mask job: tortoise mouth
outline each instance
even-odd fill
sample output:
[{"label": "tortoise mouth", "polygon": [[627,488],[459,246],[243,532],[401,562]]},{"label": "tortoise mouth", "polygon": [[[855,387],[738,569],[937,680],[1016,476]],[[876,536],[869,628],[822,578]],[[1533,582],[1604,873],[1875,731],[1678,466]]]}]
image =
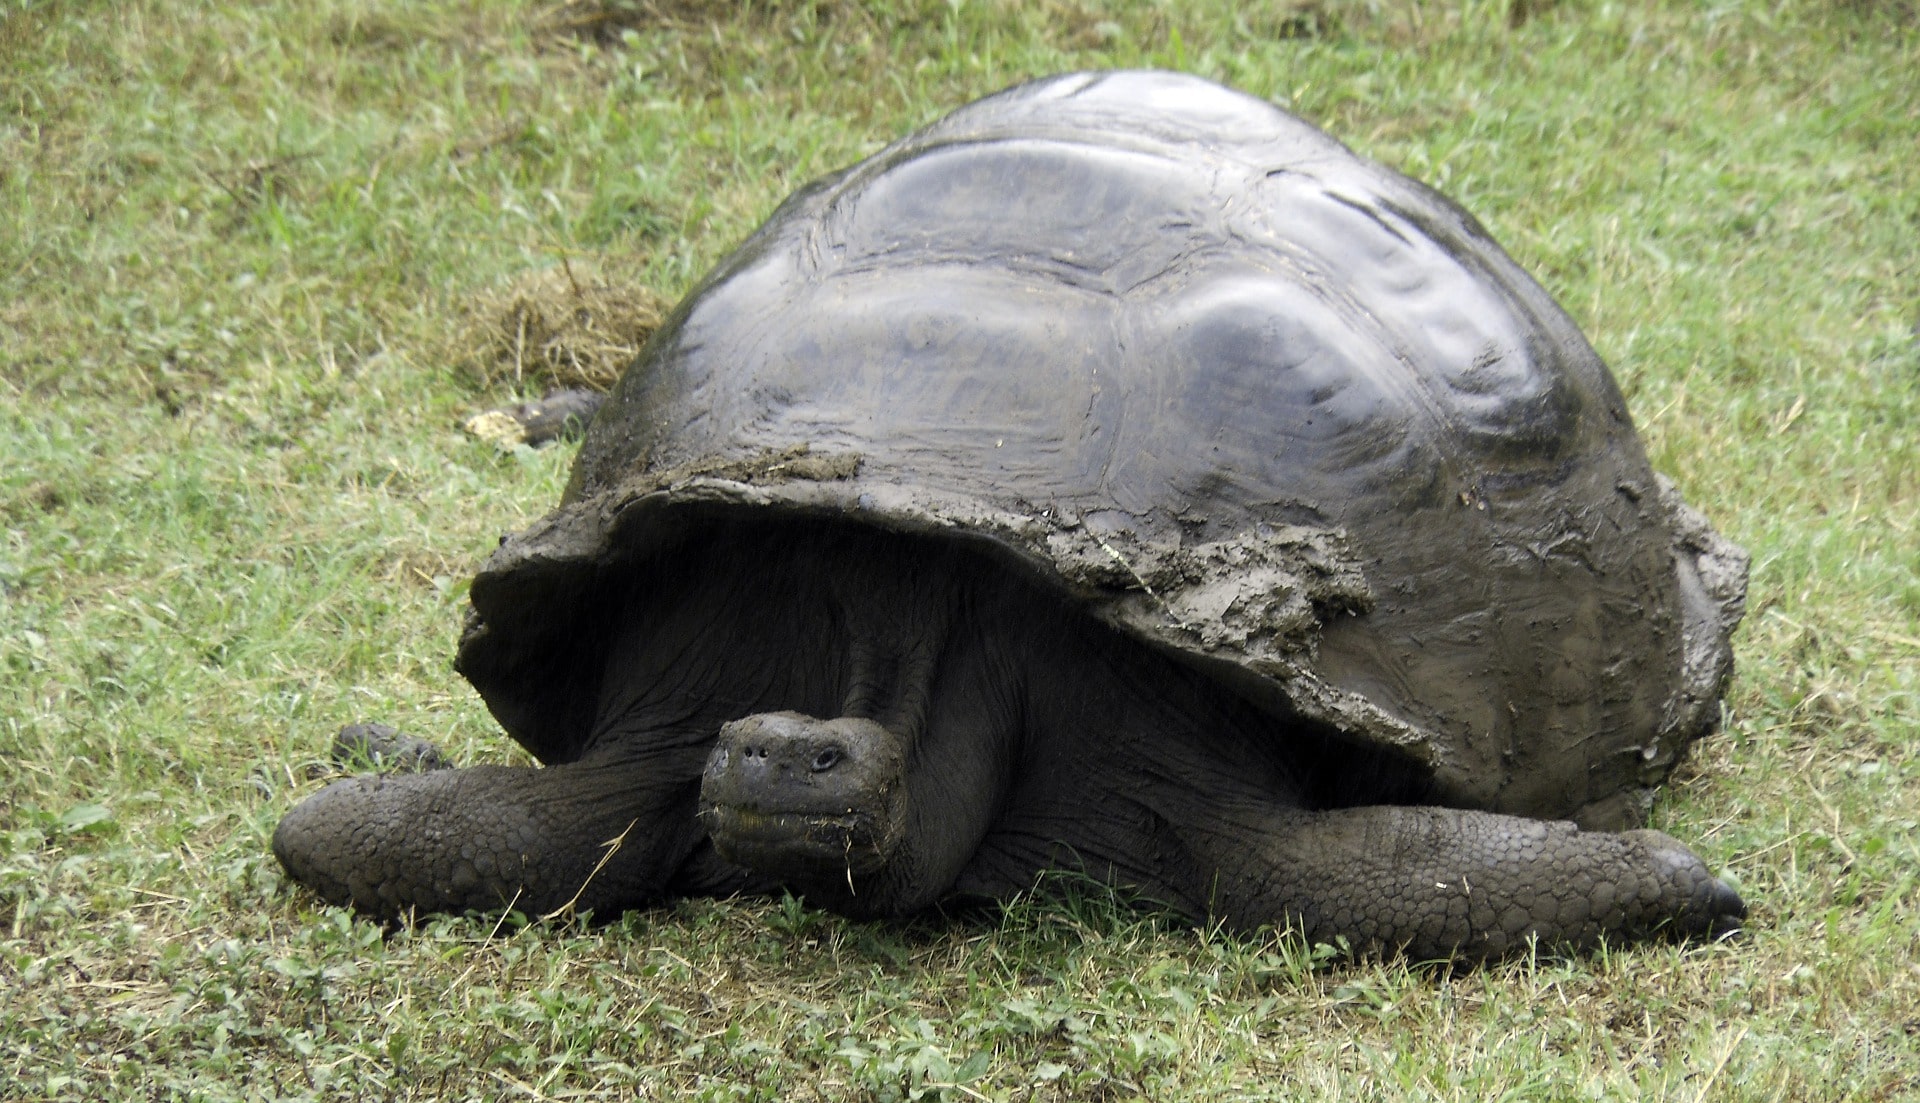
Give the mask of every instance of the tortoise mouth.
[{"label": "tortoise mouth", "polygon": [[729,862],[794,882],[823,881],[834,883],[875,873],[885,866],[898,847],[899,830],[890,818],[854,809],[836,812],[803,809],[785,810],[703,801],[696,815],[720,856]]},{"label": "tortoise mouth", "polygon": [[904,750],[901,739],[872,720],[849,717],[823,720],[791,711],[752,715],[723,725],[703,771],[697,816],[722,859],[796,886],[850,884],[853,878],[878,871],[897,855],[904,833]]}]

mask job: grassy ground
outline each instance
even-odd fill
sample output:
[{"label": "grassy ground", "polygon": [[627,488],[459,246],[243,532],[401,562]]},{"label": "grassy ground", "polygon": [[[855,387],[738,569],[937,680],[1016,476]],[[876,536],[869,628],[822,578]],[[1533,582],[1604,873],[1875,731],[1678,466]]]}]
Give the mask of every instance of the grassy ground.
[{"label": "grassy ground", "polygon": [[[726,1099],[1920,1099],[1920,533],[1920,37],[1913,3],[1234,2],[824,0],[756,5],[323,2],[240,4],[0,0],[0,992],[0,1099],[571,1098],[590,1092]],[[565,478],[565,451],[500,453],[459,433],[462,416],[511,397],[513,377],[478,362],[489,306],[539,270],[674,297],[794,187],[973,97],[1033,74],[1125,64],[1188,68],[1276,100],[1461,200],[1568,306],[1617,370],[1660,467],[1756,559],[1727,732],[1701,748],[1655,816],[1735,875],[1755,907],[1752,937],[1734,946],[1648,949],[1449,975],[1328,963],[1284,941],[1230,940],[1073,895],[968,923],[856,925],[784,902],[692,902],[589,932],[440,919],[387,937],[283,883],[265,843],[334,725],[373,716],[440,738],[464,761],[508,758],[482,707],[447,668],[469,568],[498,535],[543,513]]]}]

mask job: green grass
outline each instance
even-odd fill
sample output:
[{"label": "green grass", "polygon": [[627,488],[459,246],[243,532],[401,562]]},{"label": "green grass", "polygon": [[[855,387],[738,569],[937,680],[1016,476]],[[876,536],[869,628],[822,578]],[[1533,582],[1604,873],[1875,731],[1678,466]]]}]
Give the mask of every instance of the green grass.
[{"label": "green grass", "polygon": [[[734,6],[663,0],[583,38],[592,3],[99,4],[0,0],[0,1030],[0,1099],[571,1098],[601,1087],[661,1099],[1904,1099],[1920,1089],[1920,87],[1920,34],[1911,2],[1526,3],[1301,0],[1295,4],[839,0]],[[498,453],[458,432],[461,416],[504,399],[455,363],[468,303],[565,259],[677,296],[793,188],[984,92],[1063,68],[1140,65],[1187,68],[1276,100],[1461,200],[1566,304],[1617,371],[1657,462],[1756,562],[1726,732],[1702,746],[1655,816],[1736,876],[1756,911],[1743,943],[1504,965],[1450,975],[1325,961],[1290,943],[1201,933],[1085,893],[942,924],[858,925],[780,901],[692,902],[585,931],[438,919],[386,937],[283,882],[265,842],[338,723],[376,717],[438,739],[465,762],[516,757],[448,666],[469,570],[496,538],[544,513],[566,478],[565,451]]]}]

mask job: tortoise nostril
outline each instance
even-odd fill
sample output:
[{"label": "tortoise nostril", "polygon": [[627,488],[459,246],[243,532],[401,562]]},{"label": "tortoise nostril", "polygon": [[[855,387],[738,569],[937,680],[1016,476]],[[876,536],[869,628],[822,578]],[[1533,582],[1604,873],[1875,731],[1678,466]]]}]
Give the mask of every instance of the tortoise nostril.
[{"label": "tortoise nostril", "polygon": [[834,746],[828,746],[818,752],[811,763],[811,767],[814,772],[822,772],[833,769],[842,759],[844,754],[841,748]]}]

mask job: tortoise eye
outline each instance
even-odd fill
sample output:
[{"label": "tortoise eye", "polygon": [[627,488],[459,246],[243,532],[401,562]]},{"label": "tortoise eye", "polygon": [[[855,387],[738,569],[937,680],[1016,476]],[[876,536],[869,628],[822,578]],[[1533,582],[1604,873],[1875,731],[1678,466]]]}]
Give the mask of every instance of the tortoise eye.
[{"label": "tortoise eye", "polygon": [[811,767],[814,772],[823,772],[831,769],[839,763],[843,756],[843,751],[838,746],[829,746],[820,750],[811,763]]}]

